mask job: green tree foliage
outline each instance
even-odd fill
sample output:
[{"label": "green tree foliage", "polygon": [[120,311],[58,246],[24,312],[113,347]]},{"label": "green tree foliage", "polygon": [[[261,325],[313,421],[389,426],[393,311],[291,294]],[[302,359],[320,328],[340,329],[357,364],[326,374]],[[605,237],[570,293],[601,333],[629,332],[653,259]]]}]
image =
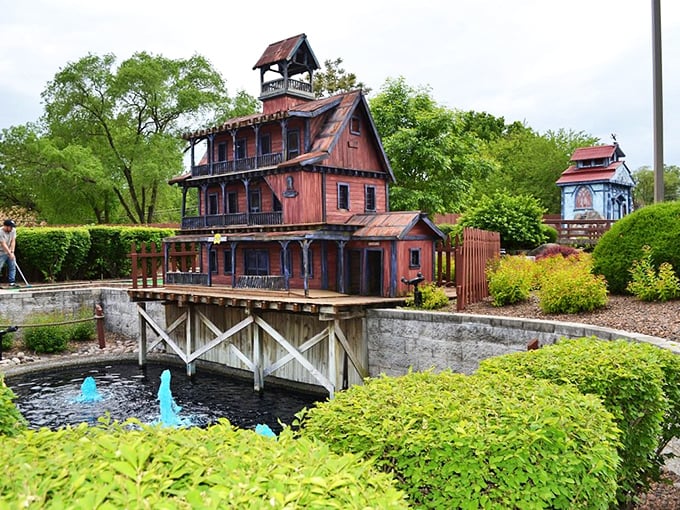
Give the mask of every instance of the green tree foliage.
[{"label": "green tree foliage", "polygon": [[371,111],[397,181],[390,189],[390,202],[392,210],[420,210],[430,213],[457,212],[472,179],[477,176],[487,174],[491,168],[491,163],[484,157],[480,140],[471,133],[464,131],[463,126],[456,113],[436,103],[427,88],[411,88],[402,77],[397,79],[388,79],[379,94],[370,101]]},{"label": "green tree foliage", "polygon": [[346,92],[357,89],[362,89],[367,95],[371,90],[363,82],[357,81],[357,76],[353,73],[347,73],[345,69],[341,67],[343,60],[341,57],[334,60],[324,60],[324,70],[314,74],[314,93],[317,98],[330,96],[339,93]]},{"label": "green tree foliage", "polygon": [[464,213],[459,221],[460,226],[472,227],[490,231],[499,232],[502,246],[507,249],[531,249],[545,242],[546,238],[541,227],[543,210],[538,200],[531,196],[499,191],[490,196],[484,195],[477,201],[476,205]]},{"label": "green tree foliage", "polygon": [[0,163],[13,180],[7,194],[14,194],[13,204],[39,208],[44,217],[55,223],[118,222],[146,223],[159,220],[159,209],[175,207],[179,200],[179,190],[167,185],[167,180],[183,171],[181,133],[230,116],[252,113],[258,101],[240,91],[233,100],[227,94],[224,81],[205,58],[196,55],[188,59],[173,60],[141,52],[117,65],[114,55],[95,56],[91,54],[67,65],[58,72],[42,94],[45,110],[41,123],[11,128],[3,131],[0,141]]},{"label": "green tree foliage", "polygon": [[555,185],[561,174],[569,165],[569,161],[575,149],[596,144],[598,139],[581,132],[566,131],[561,129],[540,134],[528,127],[515,123],[498,136],[489,138],[489,153],[498,163],[494,168],[494,172],[486,178],[475,183],[474,188],[479,192],[489,192],[506,189],[535,197],[548,213],[559,213],[561,209],[560,189]]},{"label": "green tree foliage", "polygon": [[[654,170],[647,166],[642,166],[633,173],[633,178],[636,184],[633,192],[634,204],[637,209],[654,203]],[[680,167],[675,165],[664,165],[664,201],[669,201],[680,200]]]}]

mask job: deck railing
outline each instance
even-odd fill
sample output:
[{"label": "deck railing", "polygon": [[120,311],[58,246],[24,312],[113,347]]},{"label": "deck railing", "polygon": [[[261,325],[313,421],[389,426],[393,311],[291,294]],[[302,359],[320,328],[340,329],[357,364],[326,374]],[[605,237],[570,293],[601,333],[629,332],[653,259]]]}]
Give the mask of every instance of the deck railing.
[{"label": "deck railing", "polygon": [[597,243],[602,235],[611,228],[615,220],[580,220],[544,219],[543,223],[556,229],[558,233],[557,240],[557,244],[580,245],[593,245]]},{"label": "deck railing", "polygon": [[239,213],[190,217],[183,217],[181,223],[181,228],[186,230],[207,228],[214,227],[225,227],[237,225],[277,225],[282,224],[282,211],[269,211],[267,212]]},{"label": "deck railing", "polygon": [[283,160],[283,153],[273,153],[232,160],[218,161],[207,164],[193,165],[191,171],[192,177],[201,177],[215,175],[222,175],[235,172],[245,171],[274,166],[280,164]]},{"label": "deck railing", "polygon": [[132,243],[130,252],[132,285],[133,289],[163,286],[167,283],[174,284],[208,285],[208,274],[201,272],[198,246],[194,243],[171,243],[166,246],[168,257],[168,267],[166,272],[164,267],[165,257],[164,253],[158,249],[154,241],[148,245],[142,241],[139,252],[135,243]]},{"label": "deck railing", "polygon": [[[264,96],[270,95],[282,90],[286,89],[286,80],[282,78],[263,83],[261,87],[261,95]],[[313,96],[313,92],[311,83],[301,81],[288,78],[287,83],[287,89]]]}]

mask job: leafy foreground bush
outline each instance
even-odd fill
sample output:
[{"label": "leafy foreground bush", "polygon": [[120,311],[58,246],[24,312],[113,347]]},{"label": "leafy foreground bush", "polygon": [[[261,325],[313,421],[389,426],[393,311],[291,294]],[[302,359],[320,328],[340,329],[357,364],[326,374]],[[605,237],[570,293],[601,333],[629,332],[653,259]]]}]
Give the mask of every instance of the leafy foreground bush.
[{"label": "leafy foreground bush", "polygon": [[533,260],[523,256],[510,256],[501,258],[500,260],[487,267],[486,275],[488,279],[489,293],[492,299],[493,306],[503,306],[517,303],[528,300],[534,284],[535,265]]},{"label": "leafy foreground bush", "polygon": [[680,200],[646,206],[617,221],[600,239],[593,252],[595,273],[603,275],[608,283],[610,292],[617,294],[624,294],[631,276],[629,270],[635,260],[640,260],[643,256],[643,246],[650,246],[653,253],[653,265],[658,268],[664,261],[670,263],[675,269],[677,277],[680,269]]},{"label": "leafy foreground bush", "polygon": [[650,481],[658,478],[662,460],[660,453],[668,440],[680,431],[680,359],[671,352],[648,344],[619,341],[604,341],[593,338],[583,338],[572,340],[562,340],[557,344],[537,350],[506,355],[483,360],[477,373],[497,376],[501,374],[527,375],[561,384],[573,384],[582,392],[600,397],[604,405],[613,415],[621,432],[619,453],[622,460],[619,475],[619,501],[626,501],[641,487],[647,486]]},{"label": "leafy foreground bush", "polygon": [[138,430],[128,430],[125,424],[103,424],[99,427],[78,426],[53,432],[46,429],[30,431],[13,438],[5,438],[0,453],[0,464],[11,467],[0,480],[0,508],[64,509],[132,508],[139,509],[274,509],[369,508],[408,509],[403,493],[395,488],[391,477],[373,470],[370,464],[350,455],[340,456],[332,454],[322,443],[305,439],[295,440],[288,428],[276,439],[265,437],[248,430],[237,430],[224,420],[208,428],[175,429],[137,425]]},{"label": "leafy foreground bush", "polygon": [[671,264],[664,262],[659,266],[658,270],[653,266],[651,249],[648,245],[643,248],[643,255],[640,260],[634,261],[632,266],[629,271],[631,276],[631,280],[627,286],[627,290],[639,299],[645,301],[666,301],[680,297],[680,281],[676,275]]},{"label": "leafy foreground bush", "polygon": [[541,380],[503,375],[468,376],[446,372],[438,374],[424,372],[393,378],[368,379],[364,386],[353,386],[334,398],[300,414],[301,436],[322,439],[337,453],[351,452],[373,460],[381,470],[393,473],[415,508],[431,508],[604,509],[615,499],[618,456],[616,452],[617,430],[610,415],[595,397],[580,394],[575,388],[555,385]]},{"label": "leafy foreground bush", "polygon": [[595,275],[578,265],[566,265],[555,269],[541,279],[541,285],[538,293],[540,309],[546,313],[575,313],[591,311],[605,306],[608,301],[607,283],[602,275]]},{"label": "leafy foreground bush", "polygon": [[[0,373],[0,436],[13,436],[26,429],[26,422],[24,418],[13,403],[16,397],[12,390],[4,384],[4,377]],[[2,439],[4,445],[6,438]],[[9,463],[4,466],[11,466]]]}]

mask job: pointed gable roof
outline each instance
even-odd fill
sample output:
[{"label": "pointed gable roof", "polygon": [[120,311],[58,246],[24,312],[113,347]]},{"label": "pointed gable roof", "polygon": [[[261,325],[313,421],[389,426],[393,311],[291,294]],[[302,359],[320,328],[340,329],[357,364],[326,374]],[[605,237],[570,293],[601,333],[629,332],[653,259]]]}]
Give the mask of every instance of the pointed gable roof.
[{"label": "pointed gable roof", "polygon": [[[308,42],[304,33],[270,44],[266,49],[252,69],[264,68],[268,68],[279,63],[288,61],[292,63],[289,68],[290,74],[296,74],[307,71],[309,66],[313,69],[319,69],[320,65],[313,52]],[[307,60],[306,65],[296,62],[294,58],[301,49]]]},{"label": "pointed gable roof", "polygon": [[374,214],[357,214],[352,216],[347,222],[347,224],[360,227],[352,235],[352,239],[373,240],[396,239],[404,239],[417,224],[422,223],[427,229],[431,231],[433,238],[445,239],[446,235],[433,224],[426,214],[419,211],[399,211]]},{"label": "pointed gable roof", "polygon": [[608,145],[588,147],[577,148],[569,161],[573,161],[573,162],[586,160],[606,158],[612,158],[615,154],[619,157],[625,157],[625,155],[617,143],[613,145]]}]

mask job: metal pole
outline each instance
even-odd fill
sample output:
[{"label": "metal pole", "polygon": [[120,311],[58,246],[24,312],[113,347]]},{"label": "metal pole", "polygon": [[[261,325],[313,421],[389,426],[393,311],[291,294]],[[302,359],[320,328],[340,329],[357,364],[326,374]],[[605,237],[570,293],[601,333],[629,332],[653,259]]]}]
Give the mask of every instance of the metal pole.
[{"label": "metal pole", "polygon": [[99,348],[101,349],[105,348],[105,339],[104,318],[103,307],[99,304],[95,304],[95,312],[96,326],[98,341]]},{"label": "metal pole", "polygon": [[654,134],[654,202],[657,203],[663,202],[664,196],[664,182],[663,178],[664,174],[663,159],[663,106],[662,83],[662,61],[661,28],[660,0],[652,0],[652,21],[653,43],[653,98],[654,110],[653,114]]}]

